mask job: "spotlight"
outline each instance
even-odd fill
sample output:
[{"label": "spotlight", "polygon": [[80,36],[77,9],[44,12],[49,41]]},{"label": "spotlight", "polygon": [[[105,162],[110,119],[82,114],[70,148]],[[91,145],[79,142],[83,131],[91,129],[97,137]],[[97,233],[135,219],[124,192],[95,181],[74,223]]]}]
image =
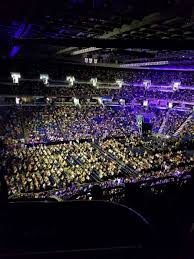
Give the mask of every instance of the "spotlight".
[{"label": "spotlight", "polygon": [[48,74],[40,74],[40,81],[41,79],[46,86],[48,84],[49,76]]},{"label": "spotlight", "polygon": [[96,58],[94,58],[94,63],[97,64],[98,63],[98,59]]},{"label": "spotlight", "polygon": [[89,63],[91,64],[93,60],[92,58],[89,58]]},{"label": "spotlight", "polygon": [[11,72],[11,76],[13,80],[14,85],[15,84],[19,84],[19,79],[21,78],[21,74],[19,73]]},{"label": "spotlight", "polygon": [[88,63],[89,59],[88,61],[88,58],[85,58],[85,63]]}]

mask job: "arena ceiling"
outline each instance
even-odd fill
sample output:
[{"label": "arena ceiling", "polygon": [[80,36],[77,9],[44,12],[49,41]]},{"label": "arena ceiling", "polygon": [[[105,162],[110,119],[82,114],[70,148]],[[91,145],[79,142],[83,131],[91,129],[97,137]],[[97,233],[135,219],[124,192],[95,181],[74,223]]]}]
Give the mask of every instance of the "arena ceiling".
[{"label": "arena ceiling", "polygon": [[[151,0],[147,1],[143,0],[133,0],[129,1],[125,0],[97,0],[41,1],[11,1],[7,0],[1,7],[0,14],[0,54],[1,60],[13,62],[24,60],[55,62],[60,62],[64,64],[70,64],[108,66],[118,67],[124,64],[134,64],[142,63],[141,68],[146,63],[145,67],[160,65],[159,61],[165,61],[165,67],[194,67],[194,32],[194,5],[191,0],[165,0],[159,1]],[[191,49],[189,51],[186,43],[184,48],[184,42],[190,42]],[[172,42],[169,46],[167,42]],[[181,47],[176,45],[181,43]],[[93,62],[97,59],[97,64]],[[96,44],[102,42],[104,44]]]}]

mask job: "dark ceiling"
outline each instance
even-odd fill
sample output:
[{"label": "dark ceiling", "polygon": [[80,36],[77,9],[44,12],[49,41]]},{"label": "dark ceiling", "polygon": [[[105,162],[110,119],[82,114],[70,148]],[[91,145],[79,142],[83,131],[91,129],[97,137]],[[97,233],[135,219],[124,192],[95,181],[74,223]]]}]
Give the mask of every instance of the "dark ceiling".
[{"label": "dark ceiling", "polygon": [[[115,66],[122,64],[141,63],[163,61],[169,61],[169,64],[177,66],[181,64],[187,66],[194,66],[194,51],[184,47],[185,40],[190,42],[190,46],[194,46],[192,43],[194,39],[194,3],[190,0],[164,0],[160,1],[150,0],[134,0],[130,1],[124,0],[78,0],[64,1],[60,0],[50,1],[21,1],[12,1],[8,0],[1,3],[0,16],[0,56],[2,60],[10,62],[15,62],[23,60],[34,60],[32,61],[46,60],[49,62],[59,62],[86,65],[85,58],[94,58],[98,60],[98,65],[103,64],[107,64]],[[90,47],[97,47],[96,41],[105,41],[104,45],[100,47],[91,49]],[[111,46],[111,40],[117,40],[118,45]],[[176,50],[180,42],[181,48],[186,50]],[[161,50],[161,46],[164,46],[165,50]],[[168,42],[172,43],[168,48]],[[94,44],[89,46],[90,42]],[[173,43],[175,48],[173,51]]]}]

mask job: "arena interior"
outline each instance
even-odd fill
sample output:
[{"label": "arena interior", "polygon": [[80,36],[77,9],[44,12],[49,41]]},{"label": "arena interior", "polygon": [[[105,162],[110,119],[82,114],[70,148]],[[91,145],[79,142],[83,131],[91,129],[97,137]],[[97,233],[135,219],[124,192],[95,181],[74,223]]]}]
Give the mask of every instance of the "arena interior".
[{"label": "arena interior", "polygon": [[[0,101],[0,170],[2,180],[7,189],[6,198],[10,202],[51,199],[61,202],[73,200],[101,200],[118,203],[136,209],[162,230],[159,211],[170,206],[168,202],[185,205],[184,199],[177,199],[193,185],[194,145],[194,26],[194,6],[188,1],[149,1],[149,3],[138,1],[142,8],[134,1],[83,1],[59,1],[58,5],[47,4],[42,6],[42,12],[37,5],[14,6],[7,17],[8,6],[4,6],[0,20]],[[193,233],[191,219],[186,229]],[[172,221],[166,215],[162,218],[170,225]],[[160,203],[164,195],[167,206]],[[169,209],[167,214],[175,216],[173,211]],[[190,213],[182,210],[180,214]]]}]

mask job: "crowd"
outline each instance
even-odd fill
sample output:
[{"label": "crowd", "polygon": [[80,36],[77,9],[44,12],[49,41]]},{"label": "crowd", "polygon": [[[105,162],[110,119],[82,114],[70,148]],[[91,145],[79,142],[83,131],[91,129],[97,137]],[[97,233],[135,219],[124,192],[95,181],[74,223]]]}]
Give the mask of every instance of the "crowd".
[{"label": "crowd", "polygon": [[[173,135],[187,118],[191,112],[179,111],[173,109],[168,111],[150,107],[146,108],[140,107],[121,106],[117,107],[99,106],[100,105],[92,106],[84,105],[80,107],[72,106],[47,106],[11,107],[1,110],[0,115],[1,126],[0,131],[0,135],[6,145],[15,145],[47,143],[52,143],[75,140],[86,139],[93,139],[124,136],[140,132],[137,123],[137,115],[144,113],[144,116],[148,116],[149,121],[152,125],[152,129],[154,133],[158,133],[164,119],[166,119],[162,133],[168,135]],[[189,132],[192,128],[188,128]]]},{"label": "crowd", "polygon": [[[158,145],[160,149],[155,148],[150,151],[146,146],[146,141],[136,134],[135,136],[115,139],[100,140],[95,143],[86,141],[82,143],[73,142],[54,145],[39,145],[32,147],[19,147],[4,149],[1,153],[1,172],[4,172],[7,183],[9,187],[9,194],[42,192],[52,190],[64,190],[65,193],[69,191],[73,194],[82,184],[91,184],[100,183],[111,180],[115,180],[120,184],[124,181],[138,181],[153,178],[158,178],[176,174],[181,174],[185,172],[189,172],[194,164],[194,156],[190,156],[186,150],[179,149],[179,140],[169,143],[162,141],[158,141]],[[149,140],[150,144],[152,144],[152,140]]]},{"label": "crowd", "polygon": [[[194,156],[181,146],[182,139],[194,137],[193,118],[185,125],[175,140],[158,138],[157,136],[142,137],[137,121],[137,115],[143,115],[148,122],[152,124],[152,131],[157,134],[163,126],[162,134],[172,137],[192,112],[180,111],[174,108],[167,110],[161,110],[153,106],[143,107],[142,100],[149,99],[158,99],[186,101],[193,101],[193,90],[187,89],[180,89],[176,91],[163,91],[153,88],[135,87],[132,83],[142,83],[142,79],[151,79],[153,84],[170,84],[175,80],[179,80],[184,86],[193,86],[194,80],[193,74],[189,72],[173,72],[153,71],[110,70],[104,69],[86,70],[81,68],[72,72],[78,81],[88,81],[92,77],[97,77],[100,82],[106,81],[113,82],[117,79],[123,79],[126,84],[119,89],[115,89],[94,87],[90,84],[81,84],[77,83],[72,87],[48,87],[39,81],[30,83],[24,82],[20,85],[11,86],[9,94],[27,95],[28,93],[41,96],[80,97],[80,105],[57,106],[53,104],[42,106],[21,106],[1,108],[0,113],[0,140],[6,145],[1,147],[0,154],[0,169],[5,176],[9,189],[9,194],[28,193],[38,193],[52,191],[57,195],[67,194],[72,195],[83,189],[97,183],[104,187],[111,185],[119,186],[127,182],[140,181],[145,179],[165,177],[169,175],[180,174],[190,171],[194,163]],[[95,100],[95,105],[88,105],[87,100],[93,96],[111,96],[113,101],[123,99],[128,99],[127,105],[122,105],[113,107],[101,105]],[[132,100],[142,101],[134,105]]]},{"label": "crowd", "polygon": [[173,110],[168,113],[167,118],[163,132],[163,134],[169,135],[173,135],[171,134],[175,133],[176,129],[180,129],[179,128],[183,123],[189,115],[191,112],[180,111],[178,112],[175,110]]}]

